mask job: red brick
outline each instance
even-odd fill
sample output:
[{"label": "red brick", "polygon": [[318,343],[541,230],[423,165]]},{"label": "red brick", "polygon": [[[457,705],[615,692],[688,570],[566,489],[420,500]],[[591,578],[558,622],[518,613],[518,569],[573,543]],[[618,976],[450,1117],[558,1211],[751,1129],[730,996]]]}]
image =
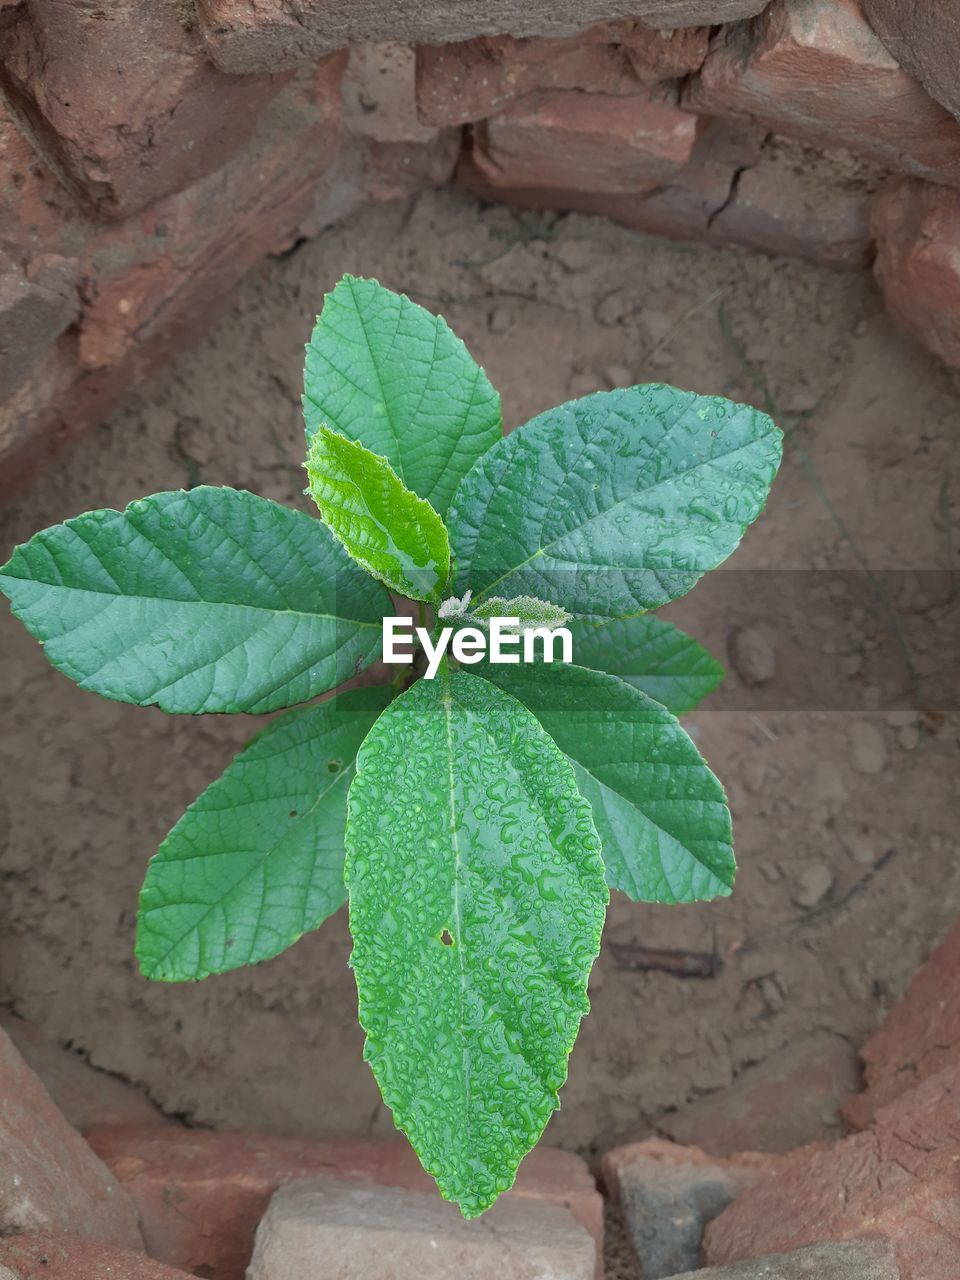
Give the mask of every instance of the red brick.
[{"label": "red brick", "polygon": [[865,1129],[872,1123],[877,1109],[888,1105],[916,1084],[948,1066],[960,1066],[960,927],[958,923],[914,978],[903,998],[889,1013],[880,1029],[866,1042],[860,1053],[865,1069],[866,1091],[850,1098],[843,1107],[844,1118],[856,1129]]},{"label": "red brick", "polygon": [[847,1137],[829,1149],[802,1149],[785,1158],[780,1173],[746,1191],[707,1228],[704,1249],[707,1264],[716,1265],[770,1253],[785,1252],[824,1240],[847,1240],[866,1235],[886,1237],[894,1248],[903,1280],[955,1280],[960,1271],[960,1197],[957,1190],[957,1172],[960,1165],[960,1067],[940,1071],[877,1113],[873,1130]]},{"label": "red brick", "polygon": [[407,46],[395,44],[361,45],[351,50],[343,84],[344,122],[347,133],[371,138],[380,143],[421,143],[433,141],[438,129],[418,119],[415,92],[416,52]]},{"label": "red brick", "polygon": [[949,365],[960,368],[960,194],[953,190],[901,177],[891,182],[881,193],[874,207],[871,226],[878,245],[875,272],[888,308],[896,320],[920,342]]},{"label": "red brick", "polygon": [[685,76],[700,67],[706,54],[708,39],[707,27],[664,33],[629,22],[601,24],[567,39],[522,39],[500,36],[436,46],[421,46],[417,51],[417,99],[421,120],[435,125],[458,125],[486,118],[522,96],[537,90],[570,89],[610,95],[636,94],[640,84],[652,84]]},{"label": "red brick", "polygon": [[301,0],[295,5],[285,0],[197,0],[197,12],[212,58],[224,71],[246,73],[281,70],[341,47],[388,41],[417,45],[438,45],[507,33],[514,37],[556,38],[574,35],[597,23],[620,19],[641,19],[646,27],[656,29],[689,28],[750,17],[761,11],[765,0],[524,0],[479,0],[475,3],[450,5],[449,0],[420,0],[415,4],[399,5],[393,0]]},{"label": "red brick", "polygon": [[109,1073],[94,1069],[77,1053],[64,1048],[44,1035],[32,1024],[8,1014],[0,1014],[0,1024],[67,1120],[82,1133],[95,1125],[115,1123],[155,1123],[163,1121],[163,1116],[137,1089]]},{"label": "red brick", "polygon": [[0,1029],[0,1149],[3,1158],[0,1179],[0,1236],[30,1230],[66,1231],[133,1249],[143,1248],[134,1203],[104,1165],[58,1111],[43,1086],[24,1061],[5,1032]]},{"label": "red brick", "polygon": [[[439,1194],[406,1142],[326,1141],[180,1130],[170,1126],[155,1128],[110,1126],[90,1131],[89,1141],[137,1204],[149,1254],[167,1263],[218,1280],[242,1280],[253,1249],[253,1233],[274,1191],[287,1182],[326,1175],[345,1181],[398,1187]],[[525,1159],[510,1197],[530,1197],[566,1206],[602,1247],[602,1202],[583,1162],[575,1155],[539,1147]]]},{"label": "red brick", "polygon": [[960,118],[960,80],[956,71],[960,63],[960,8],[951,0],[924,0],[923,4],[914,0],[863,0],[866,17],[883,44],[902,67],[922,83],[928,93],[956,116]]},{"label": "red brick", "polygon": [[474,150],[475,161],[492,187],[527,187],[564,190],[574,187],[591,192],[635,194],[650,190],[674,175],[690,157],[696,136],[696,120],[667,101],[645,95],[617,97],[548,90],[527,96],[478,128]]},{"label": "red brick", "polygon": [[284,77],[228,77],[213,69],[198,38],[186,30],[169,0],[125,0],[106,6],[78,4],[71,0],[34,0],[5,38],[2,83],[16,111],[25,118],[43,153],[58,175],[102,217],[124,217],[216,170],[248,140],[259,112],[281,89]]},{"label": "red brick", "polygon": [[656,1138],[614,1149],[602,1158],[602,1173],[607,1188],[627,1224],[643,1276],[668,1276],[697,1267],[704,1227],[744,1190],[778,1171],[779,1157],[749,1152],[720,1160],[697,1147],[683,1146]]},{"label": "red brick", "polygon": [[142,1255],[72,1235],[30,1232],[0,1242],[0,1280],[4,1265],[15,1272],[14,1280],[185,1280],[188,1273],[173,1269]]},{"label": "red brick", "polygon": [[657,1124],[678,1142],[692,1142],[716,1156],[730,1156],[739,1151],[785,1152],[822,1136],[831,1127],[839,1134],[838,1110],[842,1101],[860,1087],[860,1073],[855,1050],[842,1037],[821,1031],[797,1039],[756,1066],[745,1070],[729,1088],[703,1096],[673,1115],[663,1116]]},{"label": "red brick", "polygon": [[684,102],[694,110],[761,121],[772,130],[824,148],[843,147],[883,165],[947,184],[960,185],[960,124],[926,94],[921,85],[899,67],[869,27],[856,0],[776,0],[755,23],[727,27],[717,37],[699,75],[690,83]]}]

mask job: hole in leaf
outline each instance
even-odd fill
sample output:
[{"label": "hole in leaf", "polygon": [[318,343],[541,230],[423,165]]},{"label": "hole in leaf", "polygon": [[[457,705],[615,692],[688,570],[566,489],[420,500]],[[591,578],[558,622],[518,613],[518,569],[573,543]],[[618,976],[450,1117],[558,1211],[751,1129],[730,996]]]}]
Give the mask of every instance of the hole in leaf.
[{"label": "hole in leaf", "polygon": [[439,937],[444,946],[453,946],[453,939],[448,930],[444,929]]},{"label": "hole in leaf", "polygon": [[291,809],[288,816],[292,819],[298,816],[298,809]]},{"label": "hole in leaf", "polygon": [[332,759],[327,762],[327,768],[330,773],[335,773],[339,771],[341,767],[341,761],[337,759]]}]

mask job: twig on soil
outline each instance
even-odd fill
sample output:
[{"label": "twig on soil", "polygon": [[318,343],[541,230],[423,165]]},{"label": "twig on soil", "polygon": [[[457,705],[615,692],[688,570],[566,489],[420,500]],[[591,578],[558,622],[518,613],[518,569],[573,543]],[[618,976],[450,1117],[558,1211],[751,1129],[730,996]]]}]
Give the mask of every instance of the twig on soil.
[{"label": "twig on soil", "polygon": [[650,948],[639,944],[610,942],[609,947],[616,963],[622,969],[649,972],[662,972],[678,978],[710,979],[718,975],[723,966],[722,958],[715,952],[704,952]]}]

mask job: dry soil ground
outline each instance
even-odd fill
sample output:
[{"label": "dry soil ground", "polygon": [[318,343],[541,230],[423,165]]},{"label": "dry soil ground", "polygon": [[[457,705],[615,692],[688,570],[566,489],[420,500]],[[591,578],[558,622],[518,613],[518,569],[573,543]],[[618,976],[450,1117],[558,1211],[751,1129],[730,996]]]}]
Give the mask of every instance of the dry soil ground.
[{"label": "dry soil ground", "polygon": [[[648,379],[775,405],[792,442],[767,512],[732,560],[732,571],[675,606],[672,615],[734,665],[728,688],[689,718],[689,727],[730,790],[741,873],[731,900],[677,909],[613,901],[607,942],[716,952],[724,966],[713,979],[691,980],[623,968],[607,945],[592,981],[593,1012],[584,1025],[549,1141],[588,1152],[647,1133],[659,1114],[730,1080],[780,1047],[822,1028],[861,1042],[956,916],[960,899],[957,750],[955,613],[960,385],[890,324],[869,277],[834,275],[802,264],[645,239],[593,220],[486,210],[450,193],[368,211],[247,279],[207,337],[0,512],[0,554],[41,527],[80,512],[196,481],[241,486],[282,501],[302,503],[301,349],[324,293],[344,271],[374,275],[448,317],[501,388],[509,426],[574,393]],[[344,912],[275,962],[193,986],[152,986],[137,976],[131,956],[137,893],[147,859],[184,807],[257,727],[249,717],[176,718],[96,699],[47,667],[37,646],[5,612],[0,617],[0,999],[106,1067],[143,1084],[163,1107],[200,1123],[302,1133],[384,1134],[392,1128],[362,1058]],[[912,654],[908,673],[896,628]]]}]

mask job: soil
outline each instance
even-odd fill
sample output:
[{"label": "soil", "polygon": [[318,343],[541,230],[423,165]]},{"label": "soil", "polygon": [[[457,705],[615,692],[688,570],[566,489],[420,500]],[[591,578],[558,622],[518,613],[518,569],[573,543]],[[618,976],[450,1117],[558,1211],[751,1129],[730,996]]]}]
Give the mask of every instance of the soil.
[{"label": "soil", "polygon": [[[722,1089],[749,1065],[821,1028],[861,1044],[957,915],[960,891],[956,838],[960,717],[945,676],[955,661],[959,383],[890,323],[869,276],[831,274],[808,265],[639,237],[598,220],[487,209],[450,192],[368,211],[248,277],[204,339],[53,465],[0,515],[0,552],[64,517],[198,481],[246,487],[281,502],[302,503],[301,348],[323,295],[344,271],[372,275],[446,315],[501,388],[508,426],[574,393],[652,379],[774,406],[792,441],[766,514],[722,573],[667,612],[732,665],[728,685],[686,721],[731,794],[741,872],[732,899],[683,908],[636,905],[614,895],[607,942],[714,953],[719,971],[700,979],[629,969],[606,945],[590,985],[594,1011],[584,1024],[548,1141],[590,1154],[649,1133],[664,1113],[705,1092]],[[275,962],[192,986],[149,985],[131,960],[137,893],[148,857],[188,803],[256,730],[253,717],[172,718],[88,696],[46,665],[36,645],[6,613],[0,618],[0,768],[0,999],[107,1068],[142,1084],[163,1108],[199,1124],[303,1134],[388,1134],[392,1127],[362,1058],[344,912]],[[908,674],[890,615],[895,606],[913,674]]]}]

